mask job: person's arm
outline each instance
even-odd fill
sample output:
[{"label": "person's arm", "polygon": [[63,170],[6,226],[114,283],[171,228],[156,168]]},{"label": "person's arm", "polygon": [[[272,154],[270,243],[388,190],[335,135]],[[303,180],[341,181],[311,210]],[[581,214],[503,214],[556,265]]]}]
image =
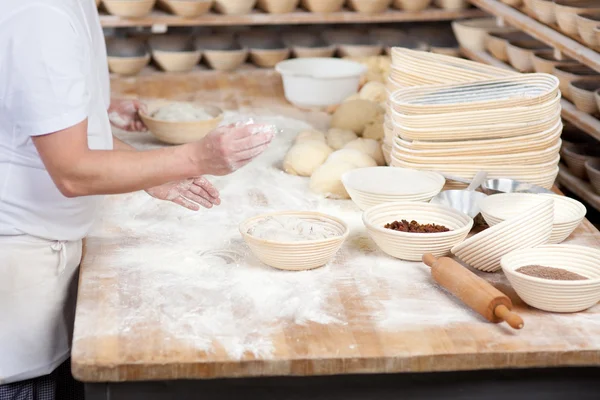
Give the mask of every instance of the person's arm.
[{"label": "person's arm", "polygon": [[123,141],[117,137],[113,135],[113,148],[114,150],[123,151],[138,151],[134,147]]},{"label": "person's arm", "polygon": [[218,128],[201,141],[179,146],[147,151],[113,150],[89,150],[87,142],[87,119],[75,126],[49,134],[32,137],[34,143],[48,172],[63,195],[70,197],[103,194],[117,194],[147,189],[170,182],[205,175],[226,175],[245,165],[264,151],[273,137],[272,133],[251,134],[257,126],[231,126]]}]

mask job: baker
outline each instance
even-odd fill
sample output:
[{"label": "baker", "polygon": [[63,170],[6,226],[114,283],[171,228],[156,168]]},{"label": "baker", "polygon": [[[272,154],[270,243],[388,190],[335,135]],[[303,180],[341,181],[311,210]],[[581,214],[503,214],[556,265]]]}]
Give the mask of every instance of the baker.
[{"label": "baker", "polygon": [[245,165],[265,150],[274,134],[257,125],[234,125],[218,128],[200,142],[149,151],[138,151],[112,136],[108,113],[117,113],[121,129],[138,130],[144,127],[136,115],[141,104],[130,101],[111,101],[105,44],[94,0],[2,0],[0,20],[0,400],[67,400],[80,397],[81,393],[71,375],[68,363],[73,325],[78,273],[82,250],[82,240],[93,223],[96,209],[103,195],[145,190],[155,198],[173,202],[193,210],[220,204],[219,193],[203,175],[226,175]]}]

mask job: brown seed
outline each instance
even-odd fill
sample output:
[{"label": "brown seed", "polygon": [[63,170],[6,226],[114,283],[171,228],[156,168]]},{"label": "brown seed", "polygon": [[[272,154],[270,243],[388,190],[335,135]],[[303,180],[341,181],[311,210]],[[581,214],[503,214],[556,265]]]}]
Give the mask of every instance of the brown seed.
[{"label": "brown seed", "polygon": [[416,221],[412,220],[410,223],[406,220],[401,220],[386,224],[384,228],[402,232],[417,233],[434,233],[447,232],[451,230],[446,227],[441,225],[431,224],[420,224]]},{"label": "brown seed", "polygon": [[531,266],[526,266],[516,269],[517,272],[530,276],[544,279],[553,280],[571,281],[580,280],[588,280],[589,278],[573,272],[564,269],[544,266],[536,265],[529,265]]}]

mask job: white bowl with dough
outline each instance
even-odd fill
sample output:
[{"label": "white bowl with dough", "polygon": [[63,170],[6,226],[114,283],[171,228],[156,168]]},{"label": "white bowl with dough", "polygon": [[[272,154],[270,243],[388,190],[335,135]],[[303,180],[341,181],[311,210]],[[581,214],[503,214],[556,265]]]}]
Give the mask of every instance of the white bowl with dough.
[{"label": "white bowl with dough", "polygon": [[357,93],[362,75],[367,71],[367,67],[357,62],[342,59],[330,58],[297,58],[278,63],[275,68],[282,76],[285,95],[286,99],[295,106],[306,109],[317,108],[323,108],[339,104],[352,95]]},{"label": "white bowl with dough", "polygon": [[445,178],[439,173],[402,168],[384,167],[371,167],[353,170],[346,173],[342,176],[342,181],[349,195],[361,210],[383,203],[407,201],[427,202],[441,191],[445,183]]},{"label": "white bowl with dough", "polygon": [[[240,224],[239,229],[242,236],[254,255],[265,264],[278,269],[296,271],[313,269],[323,266],[332,260],[349,234],[349,228],[345,222],[337,218],[319,212],[285,211],[263,214],[250,218]],[[259,224],[269,219],[274,219],[278,221],[289,221],[298,219],[313,226],[318,225],[335,236],[312,240],[275,240],[263,238],[264,232],[253,236],[252,231]]]},{"label": "white bowl with dough", "polygon": [[[386,203],[367,209],[363,214],[363,222],[367,229],[369,235],[381,250],[392,257],[410,261],[421,261],[423,254],[431,253],[438,257],[448,255],[452,247],[462,242],[470,231],[473,225],[473,219],[458,210],[442,205],[417,202],[398,202],[396,203]],[[414,220],[421,224],[436,224],[445,226],[451,230],[449,232],[429,233],[417,233],[401,232],[385,228],[385,224],[403,220],[410,221]]]},{"label": "white bowl with dough", "polygon": [[[501,258],[502,270],[521,299],[530,306],[546,311],[567,313],[583,311],[597,304],[600,299],[600,249],[574,245],[547,245],[534,248],[514,251]],[[563,269],[587,277],[587,280],[578,280],[572,281],[544,279],[526,275],[515,270],[528,265],[537,265]]]},{"label": "white bowl with dough", "polygon": [[585,217],[587,211],[585,206],[579,201],[563,196],[552,194],[510,193],[503,193],[490,196],[482,200],[479,205],[483,217],[490,226],[496,225],[507,219],[514,217],[532,207],[550,198],[554,199],[554,217],[551,237],[548,244],[557,244],[562,242],[567,239],[574,230],[578,227]]},{"label": "white bowl with dough", "polygon": [[[197,141],[201,139],[218,126],[223,117],[223,113],[221,109],[213,106],[195,105],[198,109],[202,109],[211,117],[206,119],[186,121],[187,120],[161,119],[157,118],[155,115],[161,108],[174,105],[179,103],[163,101],[158,101],[147,104],[147,112],[140,111],[139,116],[150,132],[159,140],[165,143],[178,145]],[[189,105],[190,103],[181,103]]]}]

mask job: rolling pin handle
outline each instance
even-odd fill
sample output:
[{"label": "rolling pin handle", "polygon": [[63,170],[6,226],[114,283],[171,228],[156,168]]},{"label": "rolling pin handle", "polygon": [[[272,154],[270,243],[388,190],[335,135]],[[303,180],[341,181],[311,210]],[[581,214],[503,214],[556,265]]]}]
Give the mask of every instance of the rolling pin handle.
[{"label": "rolling pin handle", "polygon": [[498,305],[494,310],[494,314],[499,318],[507,322],[512,328],[517,329],[522,329],[524,326],[524,322],[522,318],[517,314],[511,311],[504,305]]},{"label": "rolling pin handle", "polygon": [[434,267],[432,266],[437,262],[437,258],[432,254],[428,253],[429,254],[424,254],[422,257],[422,261],[427,265],[430,267]]}]

